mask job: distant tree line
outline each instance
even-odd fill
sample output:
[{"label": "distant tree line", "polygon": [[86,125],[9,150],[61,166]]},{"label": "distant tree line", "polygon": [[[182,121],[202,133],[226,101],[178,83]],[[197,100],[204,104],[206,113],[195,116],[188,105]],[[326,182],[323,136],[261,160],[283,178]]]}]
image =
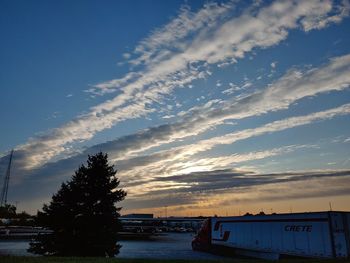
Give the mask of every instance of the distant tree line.
[{"label": "distant tree line", "polygon": [[23,211],[19,213],[16,212],[16,206],[9,204],[7,204],[3,206],[0,206],[0,226],[11,225],[32,226],[35,224],[35,216],[33,216],[24,211]]}]

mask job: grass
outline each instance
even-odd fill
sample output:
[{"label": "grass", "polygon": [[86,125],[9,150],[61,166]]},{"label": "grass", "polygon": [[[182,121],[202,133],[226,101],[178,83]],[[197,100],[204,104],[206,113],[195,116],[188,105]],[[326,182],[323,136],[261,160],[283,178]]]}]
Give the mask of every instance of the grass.
[{"label": "grass", "polygon": [[[150,259],[130,259],[108,258],[97,258],[65,257],[25,257],[9,256],[0,257],[0,262],[3,263],[113,263],[154,263],[152,262],[159,263],[163,262],[168,263],[187,263],[191,262],[202,263],[225,262],[238,262],[236,261],[223,261],[195,260],[196,261],[188,260],[172,260]],[[250,262],[253,263],[253,261],[247,261],[246,263]],[[254,263],[258,263],[255,260]]]},{"label": "grass", "polygon": [[[221,263],[265,263],[270,261],[255,259],[248,259],[236,258],[221,260],[172,260],[150,259],[130,259],[108,258],[92,258],[70,257],[31,257],[9,256],[0,256],[0,262],[3,263],[113,263],[154,263],[192,263],[190,262],[199,263],[212,263],[216,262]],[[329,260],[307,259],[298,259],[295,258],[291,259],[283,259],[277,262],[282,263],[350,263],[350,259],[344,260]]]}]

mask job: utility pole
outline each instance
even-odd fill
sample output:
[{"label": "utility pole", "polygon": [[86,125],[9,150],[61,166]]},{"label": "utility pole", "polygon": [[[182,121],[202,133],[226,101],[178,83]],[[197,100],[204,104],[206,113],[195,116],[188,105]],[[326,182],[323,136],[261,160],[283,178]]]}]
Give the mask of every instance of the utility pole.
[{"label": "utility pole", "polygon": [[7,198],[8,188],[9,184],[10,174],[12,159],[13,154],[14,150],[11,151],[11,152],[9,161],[6,173],[4,180],[4,182],[1,194],[1,201],[0,206],[5,206],[7,203]]}]

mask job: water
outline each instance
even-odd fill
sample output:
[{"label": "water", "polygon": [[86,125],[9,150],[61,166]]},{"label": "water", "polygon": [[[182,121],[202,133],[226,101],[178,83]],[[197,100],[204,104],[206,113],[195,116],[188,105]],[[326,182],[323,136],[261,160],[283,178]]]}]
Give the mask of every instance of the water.
[{"label": "water", "polygon": [[[191,246],[191,241],[194,234],[186,233],[170,233],[163,236],[156,237],[151,240],[135,240],[121,241],[119,242],[122,246],[121,250],[117,257],[122,258],[143,258],[166,259],[217,259],[224,258],[219,256],[197,251],[192,251]],[[32,256],[34,255],[29,253],[25,250],[29,247],[29,241],[0,241],[0,255],[2,254],[24,256]]]}]

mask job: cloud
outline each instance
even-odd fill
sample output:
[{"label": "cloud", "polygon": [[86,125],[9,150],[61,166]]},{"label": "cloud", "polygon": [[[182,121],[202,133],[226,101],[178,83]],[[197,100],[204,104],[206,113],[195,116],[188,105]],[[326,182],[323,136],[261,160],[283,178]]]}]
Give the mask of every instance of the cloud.
[{"label": "cloud", "polygon": [[[319,68],[314,68],[304,72],[296,70],[290,70],[283,76],[269,87],[260,92],[254,93],[239,100],[230,100],[225,102],[218,100],[212,100],[200,106],[196,106],[190,109],[186,112],[180,112],[180,115],[185,119],[181,122],[159,126],[145,131],[145,136],[146,140],[143,140],[142,131],[138,135],[138,139],[131,137],[135,143],[134,152],[140,152],[162,144],[171,142],[175,140],[198,134],[213,126],[221,123],[225,120],[238,119],[286,108],[295,101],[304,97],[313,96],[319,93],[334,90],[340,90],[347,87],[350,82],[350,55],[333,59],[328,64]],[[304,116],[294,117],[285,120],[277,121],[255,129],[246,130],[229,135],[214,138],[199,142],[189,146],[190,151],[194,153],[194,149],[207,149],[212,144],[216,145],[225,141],[229,144],[236,140],[250,137],[307,124],[317,121],[326,120],[349,113],[349,104],[332,109]],[[130,147],[129,150],[128,154],[133,153]]]},{"label": "cloud", "polygon": [[196,172],[178,175],[166,178],[160,177],[154,178],[154,182],[161,184],[174,183],[180,186],[180,188],[159,189],[155,188],[146,194],[141,194],[130,199],[125,203],[129,209],[171,206],[185,206],[190,205],[198,208],[212,204],[217,207],[237,204],[237,202],[244,203],[254,203],[266,201],[273,202],[277,200],[323,197],[324,195],[331,196],[349,195],[350,191],[346,184],[350,183],[350,170],[311,171],[289,172],[285,173],[259,174],[253,172],[230,169],[219,170]]},{"label": "cloud", "polygon": [[123,53],[123,55],[122,55],[124,59],[128,59],[132,56],[131,55],[130,53]]},{"label": "cloud", "polygon": [[46,120],[55,119],[61,117],[62,115],[60,111],[56,111],[54,112],[50,115],[50,116],[46,118]]},{"label": "cloud", "polygon": [[[209,67],[229,65],[238,61],[254,50],[268,48],[278,44],[287,38],[290,31],[298,29],[307,32],[320,29],[341,21],[349,14],[349,1],[336,2],[325,0],[311,0],[309,1],[274,1],[270,4],[260,5],[253,4],[242,10],[236,10],[234,1],[224,4],[209,3],[194,13],[185,5],[176,17],[163,27],[156,30],[138,44],[133,52],[122,55],[132,67],[132,71],[120,78],[107,81],[91,86],[86,92],[94,96],[98,95],[115,94],[111,99],[95,106],[64,125],[33,137],[26,144],[16,147],[15,157],[17,177],[25,180],[22,187],[31,185],[34,190],[40,185],[48,194],[80,164],[84,162],[87,155],[102,150],[110,153],[110,157],[124,170],[130,169],[129,173],[121,172],[127,184],[141,182],[140,189],[149,183],[147,190],[157,190],[174,197],[171,202],[181,199],[184,204],[188,204],[187,198],[191,198],[191,191],[220,191],[220,183],[214,189],[207,189],[202,185],[195,186],[196,182],[168,181],[169,177],[180,176],[184,172],[205,178],[206,168],[221,171],[235,163],[266,158],[283,154],[309,146],[288,146],[262,151],[200,159],[192,158],[202,152],[209,151],[219,145],[232,144],[238,141],[334,118],[334,117],[349,114],[349,104],[324,111],[277,121],[260,126],[202,140],[189,145],[151,153],[144,153],[157,147],[176,142],[202,133],[218,125],[248,117],[261,115],[269,112],[287,109],[295,102],[301,99],[327,92],[342,91],[350,86],[350,55],[335,57],[325,64],[308,70],[301,70],[295,67],[289,70],[280,78],[260,90],[225,100],[213,99],[201,105],[193,107],[178,114],[166,114],[163,118],[178,118],[176,122],[146,129],[133,134],[87,148],[82,148],[82,143],[92,138],[98,133],[123,121],[147,116],[156,111],[154,105],[163,103],[177,89],[193,87],[193,81],[206,78],[212,74]],[[253,84],[247,80],[242,86],[232,86],[222,93],[230,94],[248,87]],[[153,199],[148,196],[151,204],[157,202],[161,205],[163,196],[159,192]],[[1,154],[0,169],[5,169],[5,156]],[[265,177],[272,181],[278,184],[277,176]],[[184,193],[181,197],[175,193],[175,189]],[[346,189],[335,186],[343,194]],[[226,173],[221,177],[223,186]],[[238,188],[248,187],[249,177],[246,186],[242,185]],[[190,171],[194,167],[202,171]],[[315,191],[316,197],[322,191]],[[254,173],[246,171],[246,176]]]},{"label": "cloud", "polygon": [[[311,21],[313,17],[322,17],[322,21],[343,11],[329,1],[278,1],[264,7],[251,6],[245,10],[238,16],[232,17],[231,11],[233,4],[223,5],[209,4],[195,13],[182,10],[179,16],[162,29],[153,34],[136,48],[143,58],[137,61],[145,63],[144,68],[136,72],[129,73],[122,78],[98,84],[89,90],[96,93],[114,92],[116,88],[120,93],[114,98],[91,108],[89,112],[81,115],[60,127],[46,132],[42,135],[31,138],[26,144],[17,148],[27,153],[26,168],[32,168],[37,167],[50,161],[62,158],[69,152],[72,145],[78,147],[80,143],[90,139],[97,133],[111,127],[120,122],[145,116],[155,111],[152,105],[163,101],[165,97],[172,93],[175,88],[183,87],[194,80],[205,77],[209,74],[208,65],[228,61],[234,62],[255,48],[266,48],[278,44],[288,36],[288,30],[299,28],[305,30],[302,21]],[[309,94],[301,91],[302,95],[284,99],[284,107],[288,107],[289,102],[304,96],[310,96],[318,93],[307,87]],[[335,85],[325,87],[321,90],[314,87],[319,92],[344,88],[344,79],[339,78]],[[263,109],[262,100],[256,112],[260,114],[269,110],[276,110],[282,108],[280,103],[273,109]],[[246,98],[247,105],[252,106],[251,99],[266,99],[258,95]],[[213,110],[208,117],[213,124],[220,122],[212,118],[216,114]],[[169,45],[178,48],[176,52],[170,52],[165,48]],[[315,27],[319,29],[334,21],[332,19]],[[158,49],[157,55],[144,58],[150,52],[155,52],[152,48]],[[181,45],[184,36],[190,36],[191,40]],[[232,118],[242,118],[244,113],[232,114]],[[278,95],[263,93],[259,94],[273,97]],[[222,110],[220,119],[227,118]],[[332,72],[343,76],[346,72]],[[253,114],[252,109],[248,109],[249,114]],[[180,25],[181,18],[186,22]],[[226,110],[230,110],[230,106],[226,105]],[[181,16],[186,13],[186,20]],[[345,64],[343,70],[348,71]],[[186,27],[192,22],[192,27]],[[291,74],[290,78],[297,77]],[[332,74],[333,80],[337,78]],[[241,103],[237,102],[236,107]],[[232,28],[236,29],[233,33]]]},{"label": "cloud", "polygon": [[[162,177],[155,178],[154,181],[185,183],[191,187],[183,190],[192,192],[203,191],[221,190],[229,188],[253,187],[256,185],[282,183],[291,182],[331,177],[333,178],[338,177],[350,176],[350,170],[330,171],[320,172],[322,171],[310,172],[294,172],[284,173],[262,174],[258,174],[251,172],[244,172],[231,169],[227,169],[223,170],[216,170],[200,172],[196,172],[188,174],[183,174],[164,178]],[[158,191],[157,189],[152,192]]]},{"label": "cloud", "polygon": [[134,53],[137,57],[129,61],[132,65],[138,65],[142,63],[148,64],[158,62],[156,61],[164,60],[164,56],[170,53],[169,50],[175,50],[173,49],[182,50],[183,48],[183,44],[189,35],[197,32],[204,28],[214,28],[217,24],[225,19],[235,8],[235,1],[228,1],[230,2],[220,4],[213,2],[206,3],[203,7],[196,12],[191,11],[190,7],[187,5],[182,6],[177,17],[176,17],[166,25],[154,31],[151,35],[140,42],[135,48]]},{"label": "cloud", "polygon": [[[302,116],[294,117],[268,123],[262,126],[251,129],[247,129],[224,135],[201,140],[194,143],[183,146],[174,147],[171,149],[157,152],[144,156],[139,156],[133,157],[133,153],[153,147],[156,143],[160,144],[166,141],[172,141],[170,135],[183,129],[183,136],[187,136],[186,126],[181,127],[179,123],[158,126],[138,133],[122,137],[116,140],[103,143],[88,148],[79,154],[55,163],[49,164],[43,167],[47,174],[63,174],[55,169],[49,173],[50,167],[64,167],[71,171],[80,163],[82,163],[88,154],[92,154],[101,151],[108,152],[111,159],[117,162],[122,171],[130,171],[128,172],[123,172],[128,180],[134,179],[133,173],[138,178],[144,177],[146,180],[152,175],[163,174],[162,167],[168,167],[166,175],[170,174],[180,168],[169,164],[173,162],[178,165],[182,161],[186,165],[186,159],[191,159],[193,164],[201,165],[191,157],[201,152],[210,150],[219,145],[227,144],[227,145],[250,138],[297,127],[302,125],[306,125],[314,122],[328,120],[335,117],[350,114],[350,104],[346,104],[339,107]],[[290,146],[263,152],[251,153],[246,156],[236,155],[209,159],[201,158],[201,164],[216,168],[221,165],[227,165],[232,162],[245,159],[270,156],[302,147],[300,146]],[[21,153],[19,150],[15,155],[17,167],[21,167]],[[216,162],[216,166],[210,165]]]},{"label": "cloud", "polygon": [[[152,128],[142,132],[122,137],[117,140],[108,142],[90,147],[80,153],[64,159],[44,165],[38,169],[26,170],[21,169],[23,160],[25,160],[25,152],[15,151],[13,173],[17,175],[12,182],[14,187],[18,187],[17,193],[29,193],[38,199],[37,194],[49,196],[56,191],[57,186],[71,175],[78,165],[85,162],[86,156],[101,151],[109,152],[110,159],[118,160],[117,167],[120,171],[118,175],[129,192],[129,197],[134,200],[134,193],[147,195],[156,189],[170,191],[176,190],[181,192],[183,188],[190,187],[181,181],[172,183],[172,178],[182,172],[198,170],[203,171],[228,169],[232,165],[248,161],[261,159],[288,153],[305,148],[313,147],[313,145],[293,145],[261,151],[208,158],[199,158],[193,157],[198,153],[209,150],[221,144],[229,144],[256,136],[292,128],[348,114],[350,113],[350,103],[336,108],[303,116],[293,117],[266,124],[262,126],[204,140],[188,145],[157,152],[147,155],[134,157],[129,153],[143,147],[149,147],[149,142],[169,139],[168,135],[173,133],[177,126],[167,125]],[[7,163],[7,157],[3,156],[0,161],[0,170],[5,171]],[[163,185],[160,181],[171,181]],[[162,180],[157,179],[161,174]],[[41,188],[40,194],[36,189]],[[25,195],[23,199],[29,199]]]},{"label": "cloud", "polygon": [[230,82],[229,85],[230,88],[227,89],[222,91],[223,94],[232,94],[237,91],[240,90],[240,87],[235,84]]},{"label": "cloud", "polygon": [[225,167],[241,162],[251,160],[269,157],[312,146],[287,146],[280,148],[259,152],[255,152],[244,155],[235,155],[212,158],[194,157],[197,154],[208,151],[219,145],[231,145],[236,142],[254,137],[259,136],[297,127],[302,125],[306,125],[318,121],[328,120],[337,116],[341,116],[350,114],[350,104],[346,104],[332,109],[303,116],[294,117],[272,122],[256,128],[243,130],[221,136],[213,137],[209,139],[199,140],[192,144],[188,144],[184,146],[174,147],[172,149],[160,151],[146,156],[142,156],[123,161],[118,161],[118,163],[125,172],[123,173],[125,177],[136,182],[142,178],[146,181],[153,176],[158,175],[167,176],[188,170],[198,169],[199,170],[207,170]]},{"label": "cloud", "polygon": [[318,10],[314,10],[315,16],[311,16],[303,18],[301,22],[302,25],[305,31],[307,32],[314,29],[320,29],[329,26],[329,24],[336,23],[340,23],[343,19],[349,15],[350,9],[350,5],[349,1],[345,0],[344,0],[340,2],[342,3],[336,4],[336,5],[332,7],[332,3],[330,2],[325,2],[324,5],[324,9],[332,10],[334,14],[328,15],[330,14],[326,15],[322,11]]},{"label": "cloud", "polygon": [[[313,68],[304,72],[297,69],[292,69],[279,79],[272,83],[269,87],[238,99],[233,99],[226,101],[212,100],[200,106],[195,106],[187,111],[179,114],[184,120],[168,125],[164,125],[146,130],[130,136],[131,139],[135,140],[136,144],[121,145],[129,155],[135,152],[141,152],[156,146],[193,135],[199,134],[214,126],[222,123],[226,120],[240,119],[269,112],[288,108],[294,102],[304,97],[313,96],[323,92],[342,90],[348,87],[350,82],[350,55],[332,58],[329,63],[318,68]],[[67,153],[67,149],[62,146],[62,142],[68,142],[71,138],[67,130],[56,130],[57,136],[51,136],[56,133],[54,132],[46,136],[42,136],[33,140],[18,149],[26,153],[26,162],[34,165],[45,163],[45,160],[50,159],[63,151]],[[93,122],[85,132],[89,138],[97,130],[102,130],[101,126],[94,126]],[[48,148],[49,144],[53,147],[42,153],[43,149]],[[347,113],[347,105],[340,109]],[[100,119],[96,116],[102,123],[107,120],[103,118]],[[135,110],[140,109],[137,105]],[[88,130],[92,130],[90,134]],[[149,140],[150,137],[154,139]]]},{"label": "cloud", "polygon": [[239,163],[267,158],[270,157],[289,153],[300,149],[314,147],[311,145],[291,145],[262,151],[258,151],[246,153],[228,155],[228,156],[209,157],[205,158],[201,157],[192,157],[202,151],[198,148],[193,150],[193,152],[189,152],[194,145],[175,148],[171,150],[161,151],[152,154],[130,158],[117,162],[121,170],[121,176],[128,179],[126,186],[132,186],[139,185],[141,179],[145,184],[154,177],[161,175],[164,177],[171,176],[175,174],[191,172],[195,171],[221,169],[234,166]]},{"label": "cloud", "polygon": [[[167,131],[173,131],[174,133],[170,135],[173,139],[193,135],[193,131],[199,132],[200,127],[209,127],[212,125],[216,125],[224,120],[231,119],[238,119],[250,116],[286,108],[295,101],[304,97],[316,95],[321,92],[342,89],[348,86],[350,81],[349,76],[349,68],[350,56],[343,57],[331,60],[331,63],[318,69],[312,69],[304,73],[296,70],[292,70],[265,90],[245,97],[237,101],[229,101],[225,103],[221,101],[215,101],[219,106],[212,108],[213,104],[206,104],[202,107],[196,107],[189,110],[188,117],[184,123],[180,123],[174,124],[174,128]],[[258,135],[266,133],[307,124],[315,121],[329,119],[340,115],[349,113],[349,105],[346,104],[341,107],[305,116],[295,117],[285,120],[275,122],[256,129],[247,130],[218,138],[216,137],[203,142],[199,142],[190,147],[192,152],[197,148],[203,149],[212,143],[216,144],[221,141],[227,141],[231,144],[235,140],[256,134]],[[181,115],[186,117],[186,112]]]},{"label": "cloud", "polygon": [[170,119],[175,117],[175,115],[165,115],[160,118],[164,119]]},{"label": "cloud", "polygon": [[131,82],[137,80],[141,75],[138,73],[134,72],[130,72],[123,77],[124,78],[112,80],[110,81],[95,85],[86,90],[84,91],[93,95],[97,95],[101,96],[109,93],[113,93],[124,86]]}]

